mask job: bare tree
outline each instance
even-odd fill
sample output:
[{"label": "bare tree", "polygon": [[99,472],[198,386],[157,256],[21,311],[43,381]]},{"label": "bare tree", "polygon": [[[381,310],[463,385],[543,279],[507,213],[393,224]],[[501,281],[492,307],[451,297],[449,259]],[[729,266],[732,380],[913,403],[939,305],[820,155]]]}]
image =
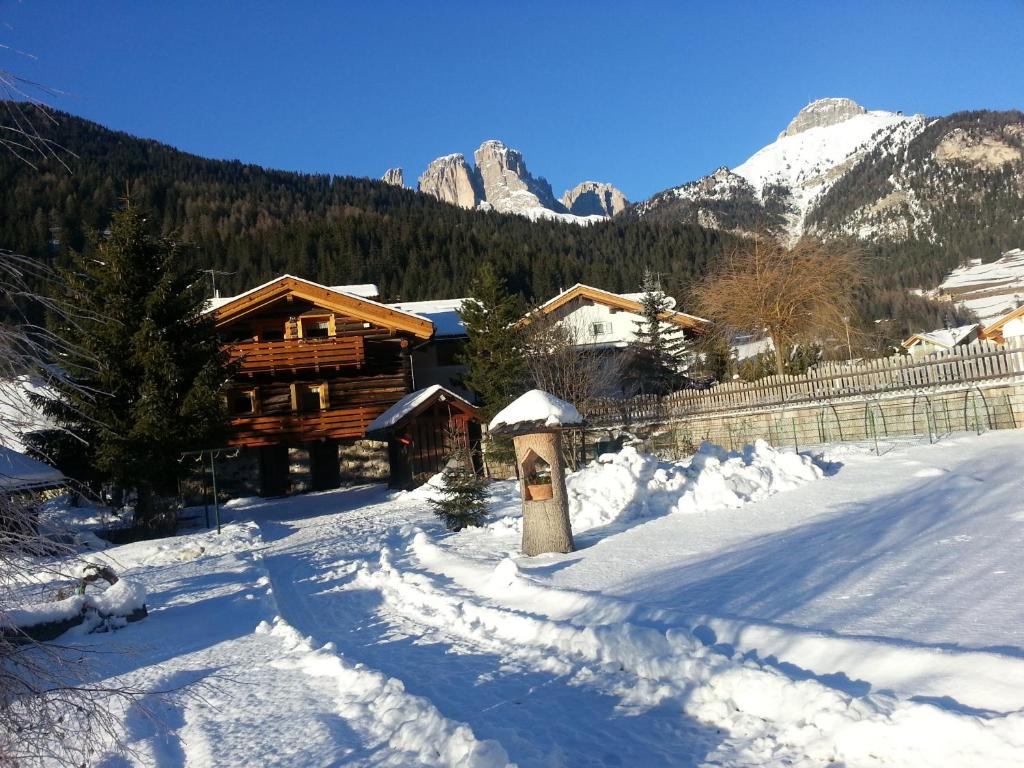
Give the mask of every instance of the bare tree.
[{"label": "bare tree", "polygon": [[[69,580],[80,564],[73,550],[39,531],[35,499],[0,486],[0,764],[13,766],[56,765],[83,765],[93,762],[100,752],[118,748],[121,740],[119,711],[137,698],[137,692],[123,687],[107,687],[91,681],[88,654],[71,645],[39,642],[17,629],[10,618],[11,611],[25,604],[29,596],[28,586]],[[39,325],[31,321],[27,307],[47,309],[66,323],[78,322],[75,312],[59,302],[37,296],[33,287],[50,277],[48,270],[29,259],[0,250],[0,301],[6,317],[0,321],[0,436],[10,436],[35,423],[31,402],[15,382],[19,376],[46,378],[61,375],[48,361],[63,353],[60,341]]]},{"label": "bare tree", "polygon": [[619,380],[621,364],[619,351],[597,345],[581,326],[568,320],[556,320],[536,312],[527,329],[526,345],[527,349],[526,363],[529,375],[535,387],[546,391],[572,404],[585,413],[590,402],[610,393]]},{"label": "bare tree", "polygon": [[727,333],[764,333],[773,341],[777,373],[783,372],[786,354],[793,344],[841,340],[845,344],[856,310],[856,293],[863,280],[859,252],[847,243],[822,243],[807,239],[788,249],[767,238],[757,238],[741,246],[725,257],[718,269],[699,283],[694,292],[700,313],[714,322]]}]

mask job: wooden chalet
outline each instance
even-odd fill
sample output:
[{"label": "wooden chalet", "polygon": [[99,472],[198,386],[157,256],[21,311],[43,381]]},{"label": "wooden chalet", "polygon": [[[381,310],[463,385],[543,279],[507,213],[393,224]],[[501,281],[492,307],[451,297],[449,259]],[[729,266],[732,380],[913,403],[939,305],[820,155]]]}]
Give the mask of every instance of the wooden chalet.
[{"label": "wooden chalet", "polygon": [[426,318],[385,305],[343,288],[330,288],[287,274],[238,296],[225,300],[211,309],[217,330],[239,367],[226,395],[231,416],[229,445],[242,449],[258,471],[258,493],[277,496],[294,490],[336,488],[340,480],[339,446],[364,438],[368,425],[412,391],[411,347],[432,338],[434,325]]},{"label": "wooden chalet", "polygon": [[366,434],[368,438],[387,441],[390,470],[390,486],[398,488],[408,488],[443,470],[457,441],[470,449],[476,471],[482,471],[482,461],[479,449],[482,431],[480,412],[476,407],[454,392],[440,385],[433,385],[409,394],[376,419],[369,427]]}]

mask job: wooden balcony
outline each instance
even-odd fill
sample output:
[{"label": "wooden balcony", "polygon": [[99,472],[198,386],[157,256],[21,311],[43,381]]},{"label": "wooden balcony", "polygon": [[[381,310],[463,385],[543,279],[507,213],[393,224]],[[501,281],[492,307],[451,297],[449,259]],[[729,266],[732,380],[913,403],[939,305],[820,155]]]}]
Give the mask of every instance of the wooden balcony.
[{"label": "wooden balcony", "polygon": [[261,342],[244,342],[228,345],[232,362],[239,361],[241,374],[334,370],[352,367],[359,368],[365,364],[365,348],[362,336],[355,336]]},{"label": "wooden balcony", "polygon": [[329,438],[341,439],[364,438],[366,429],[373,420],[391,406],[391,401],[378,404],[371,404],[345,409],[328,410],[309,413],[295,413],[280,415],[260,415],[234,418],[230,423],[231,430],[228,441],[230,445],[255,447],[283,443],[297,443]]}]

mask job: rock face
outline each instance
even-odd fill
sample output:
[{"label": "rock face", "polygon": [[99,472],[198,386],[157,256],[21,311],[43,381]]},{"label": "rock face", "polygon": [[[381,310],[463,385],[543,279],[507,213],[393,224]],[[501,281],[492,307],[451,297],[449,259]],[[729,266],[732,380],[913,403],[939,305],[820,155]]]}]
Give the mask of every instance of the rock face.
[{"label": "rock face", "polygon": [[520,213],[531,208],[545,208],[559,212],[565,212],[565,208],[555,199],[547,180],[535,178],[528,172],[521,153],[504,145],[500,140],[484,141],[474,154],[476,169],[483,191],[483,197],[496,211],[503,212]]},{"label": "rock face", "polygon": [[442,201],[470,209],[475,208],[482,197],[479,193],[479,188],[474,179],[474,173],[461,153],[457,153],[438,158],[430,163],[424,174],[419,177],[418,182],[419,191],[433,196]]},{"label": "rock face", "polygon": [[796,115],[783,132],[779,134],[779,138],[794,136],[812,128],[830,126],[846,121],[852,117],[867,113],[866,109],[850,99],[842,98],[826,98],[813,101],[805,107]]},{"label": "rock face", "polygon": [[594,215],[613,216],[626,208],[629,202],[623,193],[611,184],[589,181],[584,181],[576,186],[573,190],[565,192],[561,202],[570,213],[583,216]]},{"label": "rock face", "polygon": [[531,175],[520,152],[497,140],[487,140],[474,153],[475,167],[470,166],[462,154],[453,154],[433,160],[419,179],[418,189],[443,201],[463,207],[522,215],[532,219],[551,219],[588,225],[619,212],[629,206],[625,196],[612,185],[595,182],[584,182],[565,194],[562,202],[555,198],[551,186],[544,178]]},{"label": "rock face", "polygon": [[399,187],[404,187],[404,176],[402,168],[391,168],[386,171],[382,178],[382,182]]}]

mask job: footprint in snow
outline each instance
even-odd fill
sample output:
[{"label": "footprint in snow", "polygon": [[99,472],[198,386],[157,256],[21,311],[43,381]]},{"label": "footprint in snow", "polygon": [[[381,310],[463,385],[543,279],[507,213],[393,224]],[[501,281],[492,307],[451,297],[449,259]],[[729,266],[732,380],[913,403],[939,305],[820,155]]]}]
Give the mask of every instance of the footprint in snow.
[{"label": "footprint in snow", "polygon": [[938,477],[949,473],[948,471],[937,467],[928,467],[919,470],[914,473],[914,477],[919,478],[923,478]]}]

